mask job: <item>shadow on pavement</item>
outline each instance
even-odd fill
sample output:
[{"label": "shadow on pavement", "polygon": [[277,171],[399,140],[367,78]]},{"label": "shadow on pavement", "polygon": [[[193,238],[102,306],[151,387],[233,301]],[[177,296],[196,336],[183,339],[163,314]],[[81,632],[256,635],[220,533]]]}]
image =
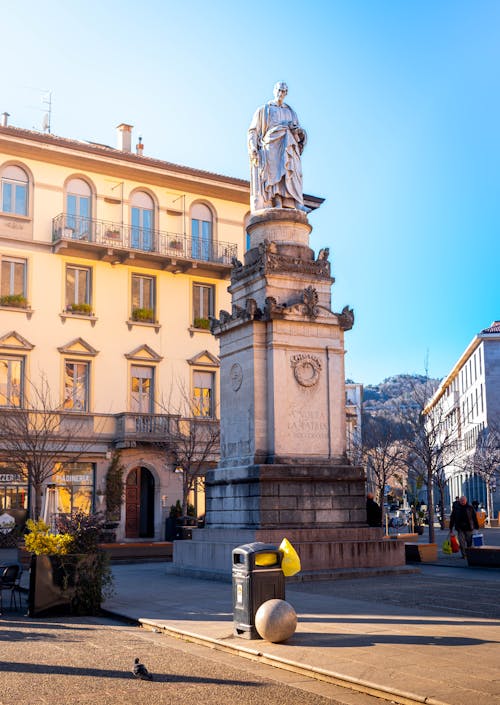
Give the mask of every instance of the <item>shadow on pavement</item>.
[{"label": "shadow on pavement", "polygon": [[[46,675],[86,676],[94,678],[108,678],[117,679],[136,680],[130,671],[112,670],[103,670],[96,668],[82,668],[59,665],[53,665],[35,664],[24,662],[14,662],[4,663],[0,662],[0,672],[21,673],[26,673]],[[217,678],[207,678],[195,676],[162,674],[153,674],[154,682],[163,682],[243,686],[262,686],[264,683]]]}]

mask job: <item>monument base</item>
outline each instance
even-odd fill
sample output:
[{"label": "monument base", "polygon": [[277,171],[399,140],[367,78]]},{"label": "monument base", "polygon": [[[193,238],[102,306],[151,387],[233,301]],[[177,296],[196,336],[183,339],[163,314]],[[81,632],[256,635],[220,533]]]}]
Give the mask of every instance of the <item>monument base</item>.
[{"label": "monument base", "polygon": [[329,579],[339,573],[396,569],[405,566],[404,544],[383,538],[383,529],[366,527],[366,501],[364,468],[356,466],[297,460],[293,463],[259,464],[243,467],[219,468],[206,474],[207,497],[206,528],[192,530],[192,540],[174,542],[173,571],[182,574],[211,579],[231,579],[232,551],[237,546],[258,541],[278,546],[286,536],[300,555],[302,570],[297,579]]},{"label": "monument base", "polygon": [[230,580],[232,571],[232,552],[235,547],[256,541],[279,545],[284,537],[291,542],[301,559],[302,571],[293,580],[311,580],[332,579],[338,576],[391,572],[405,567],[405,551],[403,542],[390,540],[383,537],[382,529],[366,527],[350,528],[312,529],[281,527],[277,529],[219,529],[213,528],[193,529],[192,540],[174,541],[173,572],[198,578]]},{"label": "monument base", "polygon": [[361,527],[366,525],[365,473],[362,467],[356,466],[296,460],[292,462],[279,462],[238,467],[220,467],[207,473],[205,484],[207,496],[206,503],[206,526],[210,528],[253,529],[272,529],[313,527],[317,529],[348,527]]}]

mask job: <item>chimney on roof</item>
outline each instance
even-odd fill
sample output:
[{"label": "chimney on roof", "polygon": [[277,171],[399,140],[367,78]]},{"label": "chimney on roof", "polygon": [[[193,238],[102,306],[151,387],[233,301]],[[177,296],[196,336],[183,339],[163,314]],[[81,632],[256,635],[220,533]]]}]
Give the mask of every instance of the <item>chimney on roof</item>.
[{"label": "chimney on roof", "polygon": [[144,145],[142,143],[142,138],[140,135],[138,138],[138,142],[136,146],[136,152],[137,156],[143,156]]},{"label": "chimney on roof", "polygon": [[11,115],[7,112],[3,112],[2,115],[2,121],[1,123],[2,127],[7,127],[8,125],[8,119],[10,116]]},{"label": "chimney on roof", "polygon": [[117,128],[118,132],[118,149],[125,152],[131,152],[131,139],[133,126],[125,123],[121,123]]}]

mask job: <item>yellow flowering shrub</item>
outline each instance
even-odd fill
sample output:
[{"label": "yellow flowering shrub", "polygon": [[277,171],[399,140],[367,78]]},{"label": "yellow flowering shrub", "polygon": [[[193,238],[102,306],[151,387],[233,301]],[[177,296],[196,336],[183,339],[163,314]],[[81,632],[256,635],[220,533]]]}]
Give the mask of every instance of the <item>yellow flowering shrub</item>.
[{"label": "yellow flowering shrub", "polygon": [[53,554],[64,555],[70,553],[74,538],[70,534],[64,533],[57,534],[50,531],[50,527],[42,520],[36,521],[29,519],[26,523],[29,533],[25,535],[24,542],[27,551],[36,555],[49,554]]}]

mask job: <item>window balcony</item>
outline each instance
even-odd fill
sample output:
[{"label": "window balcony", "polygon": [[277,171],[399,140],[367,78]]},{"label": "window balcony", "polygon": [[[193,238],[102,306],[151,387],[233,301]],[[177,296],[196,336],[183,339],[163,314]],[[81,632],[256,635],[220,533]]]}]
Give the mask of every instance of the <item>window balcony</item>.
[{"label": "window balcony", "polygon": [[132,264],[138,267],[158,268],[176,273],[199,273],[207,270],[210,276],[229,278],[233,258],[237,257],[237,247],[234,243],[212,242],[202,238],[194,238],[187,235],[132,226],[62,213],[53,219],[52,224],[53,252],[67,255],[108,261],[114,264]]},{"label": "window balcony", "polygon": [[139,413],[130,412],[115,415],[116,422],[114,442],[117,448],[135,447],[136,443],[167,443],[168,436],[178,432],[178,427],[179,417],[175,415],[147,413]]}]

